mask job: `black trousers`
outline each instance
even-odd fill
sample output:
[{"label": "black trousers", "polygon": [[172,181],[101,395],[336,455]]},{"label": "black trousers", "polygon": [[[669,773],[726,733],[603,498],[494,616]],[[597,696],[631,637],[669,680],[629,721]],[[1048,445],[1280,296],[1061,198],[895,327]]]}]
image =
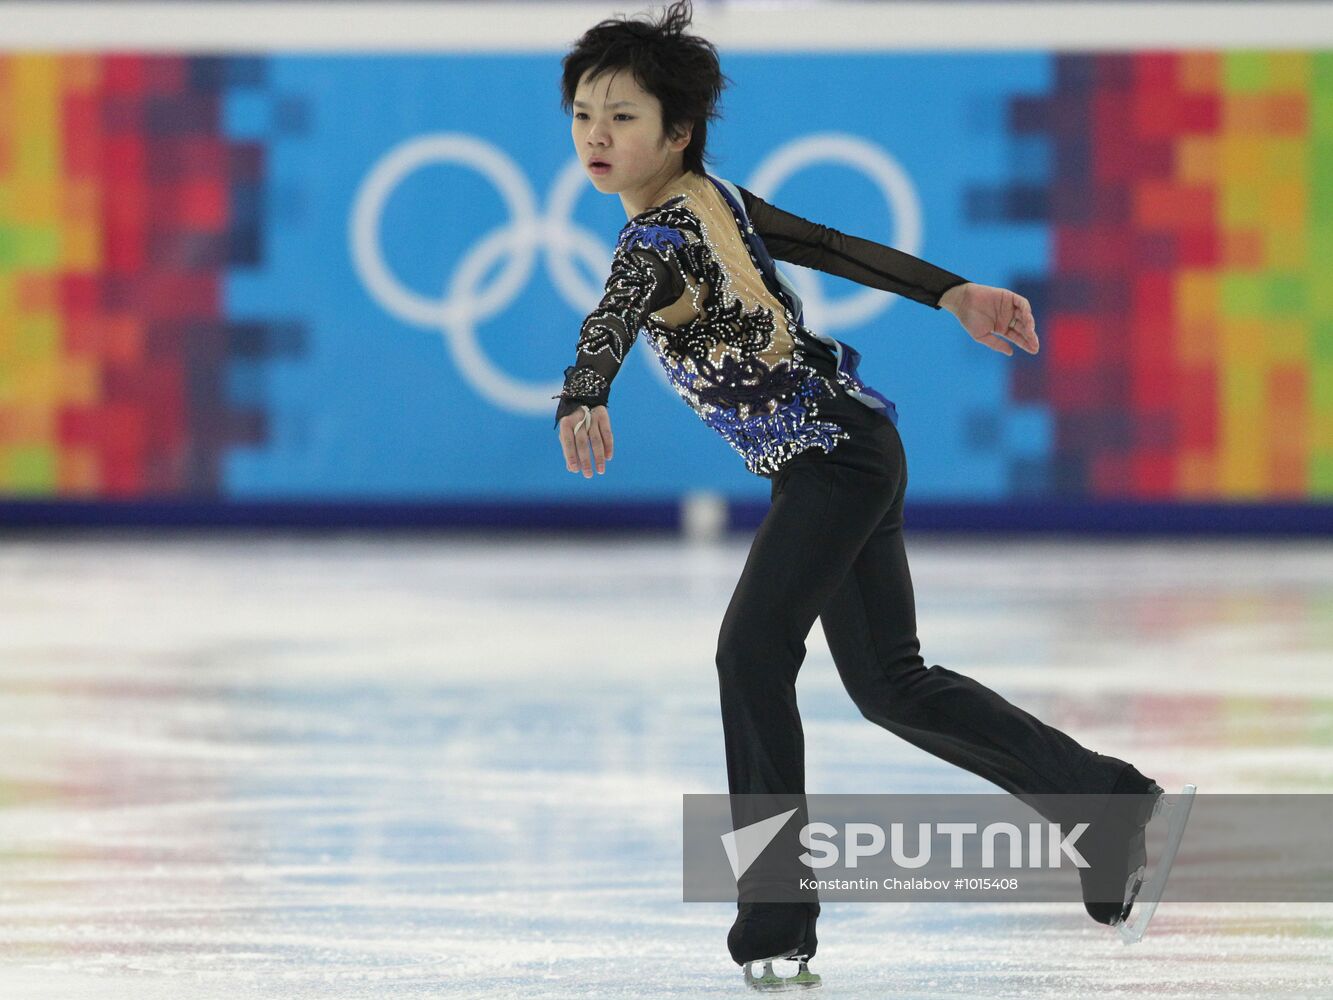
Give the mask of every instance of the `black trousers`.
[{"label": "black trousers", "polygon": [[1068,820],[1044,795],[1109,793],[1126,762],[1090,751],[971,678],[939,665],[926,666],[919,652],[913,591],[903,537],[903,502],[908,479],[903,443],[891,421],[840,394],[839,405],[853,434],[828,454],[819,448],[799,454],[772,477],[771,506],[756,534],[721,626],[716,656],[730,793],[805,793],[803,732],[793,685],[806,653],[805,639],[819,617],[841,680],[862,714],[890,732],[1023,798],[1050,822]]}]

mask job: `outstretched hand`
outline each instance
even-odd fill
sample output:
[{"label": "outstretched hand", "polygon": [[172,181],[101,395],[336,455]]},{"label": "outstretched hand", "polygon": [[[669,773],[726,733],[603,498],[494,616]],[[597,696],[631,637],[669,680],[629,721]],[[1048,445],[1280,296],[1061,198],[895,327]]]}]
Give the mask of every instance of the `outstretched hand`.
[{"label": "outstretched hand", "polygon": [[613,442],[609,414],[606,406],[587,407],[582,406],[561,418],[559,425],[559,438],[568,471],[577,472],[581,469],[586,479],[591,477],[594,460],[599,474],[605,474],[605,462],[612,458]]},{"label": "outstretched hand", "polygon": [[954,314],[960,323],[973,339],[1011,357],[1014,351],[1009,342],[1017,344],[1029,353],[1035,355],[1039,349],[1034,318],[1030,303],[1026,298],[1011,290],[968,282],[950,289],[939,300],[939,305]]}]

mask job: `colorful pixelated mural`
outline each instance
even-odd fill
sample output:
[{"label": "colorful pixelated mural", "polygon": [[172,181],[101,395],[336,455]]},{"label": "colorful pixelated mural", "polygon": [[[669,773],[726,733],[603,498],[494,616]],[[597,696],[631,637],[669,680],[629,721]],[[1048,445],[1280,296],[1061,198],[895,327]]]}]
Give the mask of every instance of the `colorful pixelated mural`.
[{"label": "colorful pixelated mural", "polygon": [[1008,211],[1049,224],[1052,243],[1050,270],[1027,283],[1044,321],[1045,348],[1037,365],[1015,369],[1014,398],[1046,403],[1055,427],[1053,446],[1036,473],[1055,494],[1159,499],[1302,498],[1333,493],[1333,273],[1324,264],[1333,248],[1333,62],[1329,55],[1200,52],[1058,57],[1052,94],[1016,97],[1011,104],[1013,132],[1048,142],[1051,172],[1045,185],[1012,191]]},{"label": "colorful pixelated mural", "polygon": [[[190,56],[0,53],[0,497],[36,499],[372,500],[570,496],[548,409],[625,217],[618,200],[566,182],[574,162],[555,90],[557,60],[545,54]],[[817,162],[761,191],[768,167],[814,135],[838,137],[903,178],[921,220],[908,251],[980,282],[1015,288],[1033,301],[1043,350],[1009,359],[973,344],[948,316],[878,291],[867,308],[845,306],[857,286],[822,274],[798,274],[811,323],[861,350],[866,381],[897,403],[915,500],[1326,501],[1333,493],[1333,279],[1321,262],[1333,255],[1333,52],[1002,53],[735,54],[727,73],[745,79],[711,137],[715,172],[796,213],[866,238],[893,243],[895,209],[855,163]],[[705,488],[757,499],[768,491],[674,396],[637,347],[614,387],[618,458],[598,497],[657,498]],[[834,98],[858,81],[899,96],[881,109],[845,109]],[[513,242],[520,213],[541,231],[542,245],[526,256]],[[356,219],[372,187],[376,213],[367,235]]]},{"label": "colorful pixelated mural", "polygon": [[221,302],[227,270],[252,266],[262,252],[264,150],[258,143],[230,141],[219,125],[219,93],[225,87],[259,85],[263,61],[122,56],[22,55],[0,58],[0,423],[0,485],[7,494],[113,498],[222,493],[221,459],[229,447],[264,439],[263,408],[234,405],[226,393],[229,365],[279,352],[299,352],[299,327],[229,319]]}]

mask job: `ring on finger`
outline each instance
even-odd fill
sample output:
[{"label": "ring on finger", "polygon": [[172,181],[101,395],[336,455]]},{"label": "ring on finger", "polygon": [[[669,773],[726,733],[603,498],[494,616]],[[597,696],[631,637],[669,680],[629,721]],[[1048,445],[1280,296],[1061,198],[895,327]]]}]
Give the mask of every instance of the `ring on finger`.
[{"label": "ring on finger", "polygon": [[581,407],[584,412],[583,416],[574,428],[575,434],[581,430],[585,430],[590,426],[592,418],[591,409],[586,404]]}]

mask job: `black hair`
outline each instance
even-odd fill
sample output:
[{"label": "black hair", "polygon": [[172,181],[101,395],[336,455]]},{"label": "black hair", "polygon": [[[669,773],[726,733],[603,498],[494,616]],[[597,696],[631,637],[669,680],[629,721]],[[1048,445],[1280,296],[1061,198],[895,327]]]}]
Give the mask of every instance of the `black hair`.
[{"label": "black hair", "polygon": [[721,72],[716,46],[700,36],[685,33],[683,29],[693,20],[690,0],[678,0],[665,9],[657,22],[619,17],[602,21],[586,31],[562,61],[561,100],[564,111],[570,114],[577,85],[586,73],[595,78],[605,72],[628,67],[639,86],[660,101],[664,135],[678,139],[688,123],[693,125],[690,143],[683,152],[683,168],[702,175],[705,171],[707,124],[720,116],[717,105],[728,78]]}]

